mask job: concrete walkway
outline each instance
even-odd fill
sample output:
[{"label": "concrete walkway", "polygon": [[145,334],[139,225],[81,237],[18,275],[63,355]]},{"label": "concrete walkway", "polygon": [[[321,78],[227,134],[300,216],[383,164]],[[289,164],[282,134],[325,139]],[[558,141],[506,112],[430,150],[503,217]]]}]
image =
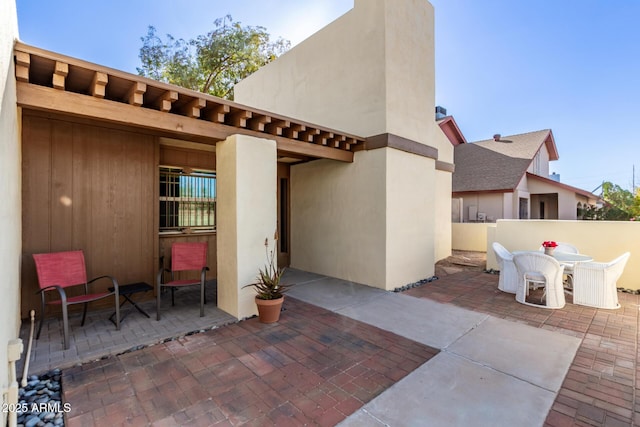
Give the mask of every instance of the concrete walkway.
[{"label": "concrete walkway", "polygon": [[520,324],[446,304],[400,294],[391,293],[346,281],[289,269],[284,282],[295,283],[288,294],[298,299],[441,350],[440,353],[368,403],[340,424],[344,426],[403,426],[407,425],[436,426],[472,425],[477,426],[543,426],[553,403],[580,344],[580,339],[564,334]]}]

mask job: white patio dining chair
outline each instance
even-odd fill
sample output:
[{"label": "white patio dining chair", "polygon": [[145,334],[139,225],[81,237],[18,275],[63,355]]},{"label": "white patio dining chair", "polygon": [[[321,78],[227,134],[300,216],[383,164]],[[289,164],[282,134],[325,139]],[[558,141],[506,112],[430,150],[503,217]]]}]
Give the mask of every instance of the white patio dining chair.
[{"label": "white patio dining chair", "polygon": [[[563,266],[555,259],[542,253],[534,252],[514,253],[513,260],[519,275],[519,280],[518,287],[516,291],[516,300],[520,303],[537,307],[550,308],[556,309],[565,307],[565,301],[563,284],[562,280],[563,274]],[[544,286],[543,300],[545,301],[545,305],[540,305],[528,302],[527,297],[531,285],[536,286]]]},{"label": "white patio dining chair", "polygon": [[[568,262],[563,262],[561,263],[564,267],[564,274],[567,278],[567,290],[570,291],[573,285],[574,263]],[[575,245],[569,243],[563,242],[557,242],[557,246],[555,249],[556,251],[561,252],[574,254],[578,254],[580,253],[578,249]],[[540,246],[539,250],[544,253],[544,247]]]},{"label": "white patio dining chair", "polygon": [[495,241],[492,245],[498,264],[500,272],[498,286],[499,290],[509,293],[515,294],[518,286],[518,274],[514,263],[513,262],[513,255],[504,246]]},{"label": "white patio dining chair", "polygon": [[576,304],[607,309],[615,309],[620,308],[617,292],[617,281],[623,272],[630,255],[628,251],[610,262],[606,263],[597,262],[577,263],[574,268],[574,278],[573,303]]},{"label": "white patio dining chair", "polygon": [[[558,245],[555,250],[562,252],[575,254],[579,254],[579,251],[577,247],[571,244],[562,242],[558,242]],[[568,283],[569,288],[571,288],[573,283],[574,263],[569,263],[563,262],[562,264],[564,267],[564,273],[567,277]]]}]

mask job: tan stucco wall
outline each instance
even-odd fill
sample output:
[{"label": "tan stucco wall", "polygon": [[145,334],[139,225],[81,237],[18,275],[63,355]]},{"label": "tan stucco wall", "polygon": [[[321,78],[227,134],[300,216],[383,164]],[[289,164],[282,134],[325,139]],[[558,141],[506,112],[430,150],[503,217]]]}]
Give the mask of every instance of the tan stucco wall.
[{"label": "tan stucco wall", "polygon": [[441,171],[435,170],[436,187],[435,202],[435,230],[434,241],[436,242],[435,249],[435,260],[438,261],[451,255],[452,245],[451,247],[452,237],[452,209],[451,202],[452,181],[450,172]]},{"label": "tan stucco wall", "polygon": [[454,223],[452,226],[452,248],[455,250],[474,251],[483,252],[487,251],[487,230],[490,228],[495,227],[495,224],[483,223]]},{"label": "tan stucco wall", "polygon": [[244,285],[254,282],[260,268],[264,268],[267,261],[264,242],[265,238],[269,238],[269,248],[273,249],[273,239],[277,222],[276,197],[276,146],[275,141],[239,135],[234,135],[216,145],[217,169],[217,253],[218,307],[239,319],[257,314],[255,303],[255,292],[252,288],[241,289]]},{"label": "tan stucco wall", "polygon": [[426,0],[356,0],[354,8],[290,50],[285,54],[239,83],[234,87],[235,101],[366,137],[388,132],[416,141],[431,145],[443,151],[441,160],[452,162],[453,148],[435,124],[435,78],[433,24],[434,16],[432,5]]},{"label": "tan stucco wall", "polygon": [[292,166],[290,183],[291,197],[291,266],[302,270],[311,271],[383,288],[386,275],[385,250],[386,238],[386,149],[358,153],[353,164],[322,160]]},{"label": "tan stucco wall", "polygon": [[[235,101],[366,137],[389,133],[438,148],[439,161],[453,161],[453,147],[436,125],[434,116],[435,92],[434,68],[433,9],[427,0],[356,0],[353,9],[235,87]],[[291,167],[291,233],[292,239],[291,262],[294,267],[390,289],[431,275],[437,256],[447,256],[450,249],[450,174],[436,175],[435,160],[388,148],[356,153],[352,165],[320,160]],[[418,210],[422,210],[419,217],[412,217]]]},{"label": "tan stucco wall", "polygon": [[[435,179],[432,159],[416,156],[397,150],[387,148],[356,153],[357,159],[352,165],[325,160],[296,165],[291,167],[291,266],[385,289],[393,289],[433,275],[434,263],[423,260],[434,260],[434,193],[429,190],[429,184]],[[388,175],[395,176],[395,180],[388,179]]]},{"label": "tan stucco wall", "polygon": [[395,149],[384,149],[387,153],[387,198],[386,207],[387,219],[386,223],[387,233],[387,274],[386,289],[390,290],[432,276],[434,272],[436,246],[435,242],[437,205],[436,200],[437,192],[430,187],[436,180],[434,160],[428,158],[412,155]]},{"label": "tan stucco wall", "polygon": [[[435,185],[434,206],[435,210],[434,221],[435,232],[434,233],[434,260],[438,261],[451,255],[451,232],[452,234],[451,226],[453,218],[452,213],[452,173],[447,171],[435,170]],[[454,147],[449,140],[440,127],[438,125],[435,136],[438,141],[438,159],[443,162],[453,164]]]},{"label": "tan stucco wall", "polygon": [[[567,242],[577,246],[581,253],[592,256],[595,261],[608,262],[627,251],[631,252],[631,256],[623,274],[618,282],[618,286],[631,289],[640,289],[640,224],[633,222],[595,221],[553,221],[537,220],[521,221],[501,220],[496,223],[495,237],[489,234],[487,248],[490,248],[493,241],[498,241],[510,251],[519,250],[537,250],[543,241],[548,240]],[[487,254],[487,268],[497,269],[496,258]]]},{"label": "tan stucco wall", "polygon": [[[17,338],[20,325],[19,312],[20,278],[19,274],[21,245],[21,161],[19,116],[16,104],[16,89],[14,76],[13,49],[14,40],[18,38],[18,28],[15,2],[11,0],[0,0],[0,170],[2,174],[0,181],[0,192],[3,198],[0,208],[0,269],[2,273],[0,307],[0,375],[0,389],[4,389],[8,384],[8,370],[7,347],[9,340]],[[6,423],[7,412],[2,411],[2,426]]]},{"label": "tan stucco wall", "polygon": [[234,89],[235,100],[241,103],[363,136],[376,135],[385,132],[386,127],[385,53],[384,26],[380,24],[384,17],[384,1],[372,0],[365,7],[351,10],[290,50],[280,57],[236,85]]}]

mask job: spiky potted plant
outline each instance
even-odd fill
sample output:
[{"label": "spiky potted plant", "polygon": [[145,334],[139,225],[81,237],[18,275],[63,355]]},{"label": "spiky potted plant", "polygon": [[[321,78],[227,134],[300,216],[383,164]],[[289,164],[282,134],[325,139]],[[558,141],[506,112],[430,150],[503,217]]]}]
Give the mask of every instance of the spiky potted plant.
[{"label": "spiky potted plant", "polygon": [[267,263],[263,269],[259,269],[259,273],[254,283],[249,284],[243,287],[253,287],[257,294],[255,300],[257,307],[259,320],[263,323],[273,323],[279,320],[281,310],[284,299],[284,294],[289,286],[281,284],[281,279],[284,272],[284,268],[278,268],[276,261],[276,245],[278,237],[276,232],[274,236],[274,247],[270,251],[268,238],[265,238],[265,250],[267,259]]}]

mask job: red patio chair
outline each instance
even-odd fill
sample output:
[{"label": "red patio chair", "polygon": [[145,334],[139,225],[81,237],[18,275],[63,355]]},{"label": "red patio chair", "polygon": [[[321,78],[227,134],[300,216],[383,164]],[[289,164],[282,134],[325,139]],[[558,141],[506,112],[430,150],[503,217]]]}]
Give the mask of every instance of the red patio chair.
[{"label": "red patio chair", "polygon": [[[41,254],[33,254],[37,272],[42,302],[42,307],[40,323],[36,337],[37,340],[40,335],[43,323],[46,304],[52,304],[61,305],[63,318],[63,344],[65,350],[69,348],[69,339],[68,306],[75,304],[84,304],[81,326],[85,323],[88,305],[89,302],[115,295],[114,299],[116,312],[115,317],[116,330],[120,330],[119,297],[118,281],[110,276],[101,276],[87,281],[85,262],[82,250],[73,251]],[[105,292],[89,293],[89,284],[104,278],[111,279],[114,288],[114,292]],[[68,297],[64,289],[76,286],[84,286],[84,294]],[[56,289],[60,296],[59,300],[46,301],[45,293]]]},{"label": "red patio chair", "polygon": [[[179,243],[173,243],[171,250],[171,267],[169,270],[162,268],[159,270],[157,278],[157,320],[160,320],[161,296],[161,292],[164,287],[171,288],[172,306],[175,305],[174,292],[177,287],[200,285],[200,317],[204,317],[204,305],[206,301],[205,292],[206,271],[208,271],[207,262],[207,252],[208,246],[206,242],[202,242],[190,243],[183,242]],[[199,279],[174,279],[174,273],[182,271],[198,271],[200,275]],[[164,277],[165,272],[170,274],[170,280],[165,282]]]}]

